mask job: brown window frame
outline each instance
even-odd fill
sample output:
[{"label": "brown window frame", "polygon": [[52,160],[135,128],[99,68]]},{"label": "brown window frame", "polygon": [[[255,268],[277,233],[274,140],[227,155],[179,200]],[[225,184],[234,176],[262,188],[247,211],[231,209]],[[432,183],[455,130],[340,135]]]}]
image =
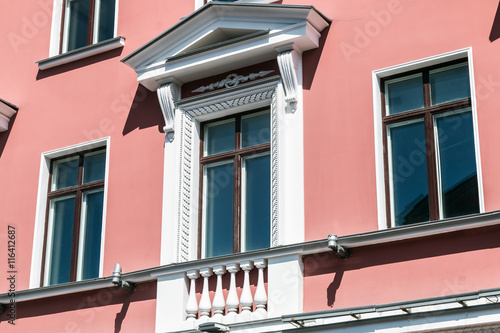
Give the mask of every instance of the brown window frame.
[{"label": "brown window frame", "polygon": [[[389,167],[388,138],[388,133],[387,129],[389,125],[415,119],[424,119],[425,137],[429,199],[429,209],[430,221],[434,221],[439,219],[439,201],[438,182],[435,141],[434,132],[434,116],[438,114],[470,107],[472,107],[472,102],[470,97],[449,102],[433,105],[431,103],[431,93],[429,79],[429,73],[433,70],[459,64],[465,64],[469,65],[467,57],[456,60],[417,69],[398,74],[385,77],[380,80],[382,121],[383,130],[384,174],[386,206],[386,221],[388,229],[393,227],[391,217],[392,211],[390,193],[391,193]],[[387,116],[386,107],[385,85],[386,81],[422,73],[423,85],[424,107]]]},{"label": "brown window frame", "polygon": [[[101,180],[83,184],[83,167],[84,155],[98,151],[106,151],[104,147],[100,147],[62,156],[51,160],[50,164],[47,194],[46,212],[44,230],[44,239],[42,257],[40,287],[44,286],[45,271],[47,248],[48,227],[49,223],[50,205],[51,200],[62,197],[71,195],[75,195],[75,213],[73,221],[73,230],[71,256],[70,282],[77,281],[78,257],[79,240],[81,219],[82,197],[84,192],[100,189],[104,189],[105,180]],[[79,156],[78,163],[78,180],[77,185],[70,187],[57,190],[51,190],[54,164],[59,161],[70,158]]]},{"label": "brown window frame", "polygon": [[[242,178],[242,158],[248,156],[271,151],[271,143],[265,143],[249,147],[241,148],[241,118],[246,115],[266,111],[270,111],[269,107],[266,107],[258,109],[204,122],[200,124],[200,148],[199,197],[198,220],[198,251],[197,255],[198,259],[202,259],[202,247],[205,243],[202,238],[203,216],[203,170],[205,165],[229,160],[233,159],[233,246],[233,253],[237,253],[241,252],[241,212],[242,204],[241,200]],[[205,126],[208,124],[222,121],[235,118],[235,149],[232,151],[220,153],[208,156],[204,156],[204,140]]]}]

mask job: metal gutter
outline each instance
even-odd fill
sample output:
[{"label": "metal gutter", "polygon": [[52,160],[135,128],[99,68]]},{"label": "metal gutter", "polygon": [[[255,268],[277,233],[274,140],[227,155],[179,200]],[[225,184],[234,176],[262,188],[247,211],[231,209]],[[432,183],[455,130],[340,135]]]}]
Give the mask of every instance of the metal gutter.
[{"label": "metal gutter", "polygon": [[[463,217],[423,223],[364,233],[338,237],[338,243],[346,249],[388,243],[408,239],[413,239],[462,230],[465,230],[496,225],[500,225],[500,211],[497,211]],[[154,267],[122,274],[122,280],[134,283],[142,283],[156,280],[159,277],[174,274],[204,267],[212,267],[218,265],[224,265],[230,262],[235,262],[265,258],[270,259],[293,255],[301,256],[319,253],[330,252],[327,239],[319,240],[259,250],[233,254]],[[105,277],[94,279],[74,282],[57,285],[19,291],[14,292],[16,302],[28,301],[43,298],[63,295],[112,287],[111,277]],[[479,291],[480,297],[495,296],[500,296],[500,290],[492,289]],[[0,294],[0,304],[8,304],[11,298],[8,293]],[[368,311],[372,306],[364,307]],[[434,301],[440,301],[437,297]],[[384,306],[378,306],[379,310]]]}]

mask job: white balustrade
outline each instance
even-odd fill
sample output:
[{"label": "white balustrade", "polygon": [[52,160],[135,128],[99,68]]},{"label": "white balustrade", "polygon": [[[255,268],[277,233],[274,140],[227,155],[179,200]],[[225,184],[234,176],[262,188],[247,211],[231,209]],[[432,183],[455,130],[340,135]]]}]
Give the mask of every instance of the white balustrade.
[{"label": "white balustrade", "polygon": [[197,270],[187,271],[187,275],[190,280],[190,288],[188,300],[186,306],[186,311],[188,320],[189,319],[195,319],[197,315],[198,311],[198,305],[196,297],[196,280],[199,276],[199,272]]},{"label": "white balustrade", "polygon": [[[193,321],[196,317],[199,310],[199,322],[204,322],[210,320],[229,323],[237,321],[238,315],[247,318],[255,315],[259,318],[267,318],[266,308],[268,299],[264,282],[264,270],[267,266],[267,262],[264,258],[253,261],[249,260],[241,262],[202,268],[199,270],[193,270],[186,273],[190,283],[190,287],[188,299],[186,305],[187,321]],[[242,290],[240,297],[238,297],[236,282],[236,274],[240,269],[244,271],[244,276]],[[250,273],[254,267],[258,270],[258,278],[254,296],[252,290],[250,284]],[[215,294],[212,301],[210,298],[209,279],[214,273],[217,280]],[[198,305],[196,295],[196,280],[201,276],[203,279],[203,285],[201,297]],[[227,298],[224,300],[223,287],[223,277],[229,275],[230,283]],[[241,313],[237,313],[241,306]],[[252,310],[255,303],[255,311]],[[213,317],[210,317],[213,309]]]},{"label": "white balustrade", "polygon": [[203,284],[202,294],[199,305],[200,314],[200,318],[204,321],[208,320],[211,310],[212,307],[209,294],[209,278],[212,274],[212,268],[204,268],[200,269],[200,274],[203,278],[204,279]]}]

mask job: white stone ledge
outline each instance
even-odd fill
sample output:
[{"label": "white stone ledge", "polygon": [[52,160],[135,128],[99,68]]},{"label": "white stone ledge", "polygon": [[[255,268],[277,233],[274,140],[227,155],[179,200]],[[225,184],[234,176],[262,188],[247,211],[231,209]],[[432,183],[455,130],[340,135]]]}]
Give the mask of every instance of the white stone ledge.
[{"label": "white stone ledge", "polygon": [[[500,225],[500,211],[491,212],[430,222],[419,223],[411,225],[339,237],[337,242],[346,249],[394,242],[409,239],[413,239],[463,230],[474,229],[491,226]],[[216,266],[234,262],[264,258],[268,260],[275,259],[286,258],[291,255],[303,256],[318,253],[330,252],[327,239],[314,241],[259,250],[216,257],[160,266],[123,274],[122,280],[137,283],[142,283],[156,280],[159,278],[186,272],[190,270]],[[100,289],[113,286],[110,277],[96,279],[67,283],[59,285],[23,290],[16,292],[16,302],[28,301],[42,298],[69,294]],[[0,304],[9,304],[10,300],[8,293],[0,294]],[[273,265],[271,260],[269,266]],[[110,274],[112,269],[110,266]]]},{"label": "white stone ledge", "polygon": [[65,53],[58,55],[42,60],[36,62],[40,70],[44,70],[86,58],[109,51],[115,49],[119,48],[124,46],[125,42],[125,37],[119,36],[114,38],[90,45]]}]

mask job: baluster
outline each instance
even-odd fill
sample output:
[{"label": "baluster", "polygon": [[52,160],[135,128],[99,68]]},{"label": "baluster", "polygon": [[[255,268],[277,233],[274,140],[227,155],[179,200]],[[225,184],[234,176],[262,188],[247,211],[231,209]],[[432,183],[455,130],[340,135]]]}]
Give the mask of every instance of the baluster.
[{"label": "baluster", "polygon": [[236,288],[236,280],[235,275],[240,269],[239,265],[240,264],[236,263],[226,265],[226,269],[230,272],[231,276],[230,277],[230,286],[226,302],[226,305],[228,309],[228,313],[227,317],[232,317],[236,316],[238,310],[239,304],[239,300]]},{"label": "baluster", "polygon": [[244,270],[244,281],[243,288],[240,299],[240,303],[242,308],[242,313],[247,315],[251,313],[253,302],[253,300],[250,288],[250,281],[249,275],[250,271],[253,267],[252,261],[246,261],[240,263],[240,267]]},{"label": "baluster", "polygon": [[214,318],[217,318],[219,321],[223,315],[225,307],[225,301],[223,296],[222,283],[222,276],[226,271],[225,267],[221,265],[222,266],[217,266],[213,268],[213,272],[217,275],[217,281],[216,292],[213,301],[212,306],[214,310]]},{"label": "baluster", "polygon": [[198,306],[196,296],[196,280],[199,276],[198,270],[187,271],[187,275],[190,280],[190,287],[188,300],[186,306],[187,319],[190,320],[194,320],[196,317],[198,313]]},{"label": "baluster", "polygon": [[199,305],[200,315],[200,319],[203,321],[207,321],[210,315],[211,309],[211,303],[209,293],[209,278],[212,274],[212,268],[204,268],[200,269],[200,275],[204,278],[203,285],[202,294]]},{"label": "baluster", "polygon": [[254,298],[254,301],[256,305],[256,312],[264,318],[268,315],[265,308],[267,303],[267,296],[265,288],[264,279],[264,270],[267,265],[267,261],[264,259],[254,260],[254,264],[258,269],[258,281],[256,290]]}]

